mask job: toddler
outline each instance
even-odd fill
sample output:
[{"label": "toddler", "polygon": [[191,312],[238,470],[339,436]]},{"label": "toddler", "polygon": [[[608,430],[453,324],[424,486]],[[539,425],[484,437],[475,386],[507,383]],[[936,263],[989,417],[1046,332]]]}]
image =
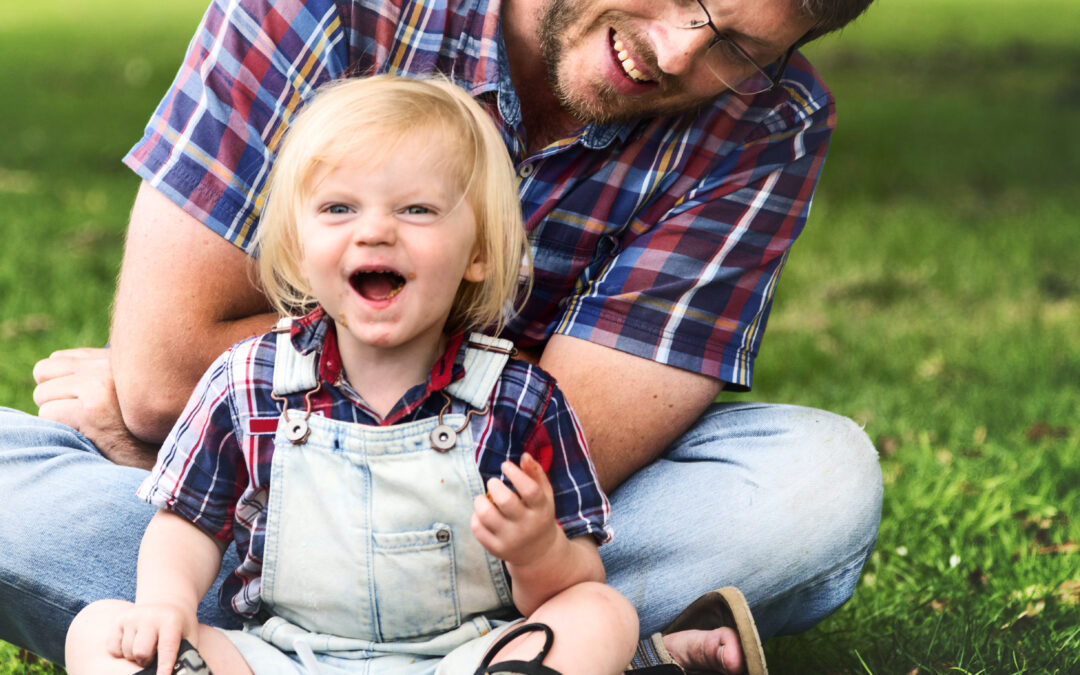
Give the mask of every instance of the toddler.
[{"label": "toddler", "polygon": [[[607,507],[575,417],[549,375],[514,358],[511,343],[473,331],[500,328],[512,308],[522,269],[530,269],[513,168],[497,130],[476,102],[451,83],[380,76],[336,82],[319,92],[290,125],[274,166],[259,231],[258,277],[275,307],[286,317],[273,332],[241,342],[222,355],[204,375],[138,494],[159,509],[142,538],[135,603],[103,599],[78,614],[67,637],[69,673],[171,673],[183,640],[184,668],[197,671],[200,656],[215,673],[536,673],[620,674],[633,654],[638,624],[632,605],[607,585],[597,546],[610,538]],[[212,584],[228,543],[235,541],[241,563],[224,582],[220,602],[246,619],[241,632],[197,624],[196,605]]]}]

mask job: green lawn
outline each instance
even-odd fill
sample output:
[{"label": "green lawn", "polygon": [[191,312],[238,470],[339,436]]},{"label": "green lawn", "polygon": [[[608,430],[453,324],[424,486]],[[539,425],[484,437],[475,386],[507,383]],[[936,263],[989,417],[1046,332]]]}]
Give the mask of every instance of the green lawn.
[{"label": "green lawn", "polygon": [[[766,647],[776,673],[1080,673],[1080,459],[1080,117],[1080,15],[1073,0],[881,0],[857,24],[809,49],[838,96],[840,122],[808,228],[791,255],[760,357],[752,399],[803,403],[844,413],[863,423],[881,452],[887,492],[879,543],[852,602],[807,634],[773,640]],[[204,0],[153,3],[130,0],[46,0],[6,7],[0,29],[0,116],[4,129],[0,166],[0,404],[31,409],[31,365],[54,348],[105,343],[109,301],[136,179],[118,162],[169,82]],[[0,646],[0,674],[48,672],[36,665],[22,666],[16,649]]]}]

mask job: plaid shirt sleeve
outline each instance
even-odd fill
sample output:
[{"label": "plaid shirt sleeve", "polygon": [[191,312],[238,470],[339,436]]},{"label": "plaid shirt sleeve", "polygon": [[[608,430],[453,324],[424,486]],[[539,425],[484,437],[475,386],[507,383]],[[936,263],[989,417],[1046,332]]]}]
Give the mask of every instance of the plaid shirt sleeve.
[{"label": "plaid shirt sleeve", "polygon": [[[638,144],[648,159],[647,170],[633,164],[626,168],[626,186],[639,185],[639,206],[622,231],[598,246],[609,251],[587,267],[551,330],[723,380],[729,389],[747,390],[777,283],[791,246],[805,224],[836,120],[833,98],[800,56],[797,62],[810,72],[794,69],[783,90],[756,97],[749,108],[744,100],[730,96],[719,110],[695,119],[667,137],[646,132]],[[613,188],[597,185],[598,204]]]},{"label": "plaid shirt sleeve", "polygon": [[251,254],[255,223],[265,198],[264,189],[272,159],[289,122],[318,85],[333,79],[346,70],[348,57],[338,8],[332,0],[212,0],[170,90],[152,116],[142,138],[123,160],[143,179],[223,237]]},{"label": "plaid shirt sleeve", "polygon": [[599,544],[610,542],[613,534],[609,523],[610,505],[606,496],[599,486],[594,466],[588,454],[583,433],[576,416],[559,389],[551,380],[548,396],[539,417],[539,421],[527,442],[526,451],[541,459],[550,454],[548,477],[551,482],[556,504],[556,516],[568,539],[591,534]]},{"label": "plaid shirt sleeve", "polygon": [[520,463],[521,455],[528,453],[538,460],[547,473],[553,489],[556,517],[568,538],[591,535],[601,544],[611,540],[612,532],[609,523],[610,507],[607,497],[600,488],[579,422],[552,378],[539,368],[520,361],[511,361],[505,369],[494,398],[491,426],[483,433],[481,443],[483,450],[478,459],[478,467],[482,476],[506,480],[500,465],[505,458]]},{"label": "plaid shirt sleeve", "polygon": [[239,345],[218,358],[204,375],[160,450],[155,466],[138,490],[138,496],[152,504],[180,515],[214,538],[223,541],[232,541],[238,489],[247,483],[247,470],[241,447],[241,436],[235,425],[236,416],[233,404],[235,359]]}]

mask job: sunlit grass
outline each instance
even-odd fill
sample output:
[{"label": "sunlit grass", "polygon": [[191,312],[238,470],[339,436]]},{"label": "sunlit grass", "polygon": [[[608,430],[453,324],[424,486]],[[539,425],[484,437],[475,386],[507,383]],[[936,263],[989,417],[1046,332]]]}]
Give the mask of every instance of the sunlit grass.
[{"label": "sunlit grass", "polygon": [[883,455],[886,495],[879,544],[853,601],[808,634],[774,640],[766,648],[777,672],[965,673],[1076,672],[1080,667],[1076,619],[1080,597],[1080,527],[1071,517],[1078,512],[1080,379],[1080,193],[1073,187],[1080,170],[1080,130],[1077,123],[1080,16],[1063,2],[1012,4],[918,1],[875,5],[861,23],[812,49],[838,97],[840,125],[809,227],[790,258],[761,356],[755,398],[798,401],[843,412],[864,423]]}]

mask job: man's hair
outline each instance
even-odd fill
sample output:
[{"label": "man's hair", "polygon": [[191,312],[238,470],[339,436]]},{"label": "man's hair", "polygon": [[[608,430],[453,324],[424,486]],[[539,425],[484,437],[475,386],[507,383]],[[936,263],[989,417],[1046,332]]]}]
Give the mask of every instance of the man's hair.
[{"label": "man's hair", "polygon": [[[360,158],[377,168],[405,139],[418,137],[438,146],[449,174],[457,180],[476,218],[476,243],[486,265],[486,277],[480,282],[461,281],[448,321],[448,328],[478,329],[491,326],[498,332],[510,316],[519,281],[531,282],[531,262],[521,216],[515,172],[501,136],[491,119],[465,91],[444,79],[408,79],[387,74],[365,78],[340,80],[323,86],[294,119],[285,134],[268,181],[268,193],[257,233],[259,282],[276,310],[285,315],[306,313],[317,305],[302,269],[303,246],[298,217],[317,180],[344,161]],[[400,181],[422,180],[423,176],[399,176]]]},{"label": "man's hair", "polygon": [[802,13],[814,21],[814,26],[798,44],[804,44],[824,35],[842,28],[858,17],[871,4],[872,0],[795,0],[797,6]]}]

